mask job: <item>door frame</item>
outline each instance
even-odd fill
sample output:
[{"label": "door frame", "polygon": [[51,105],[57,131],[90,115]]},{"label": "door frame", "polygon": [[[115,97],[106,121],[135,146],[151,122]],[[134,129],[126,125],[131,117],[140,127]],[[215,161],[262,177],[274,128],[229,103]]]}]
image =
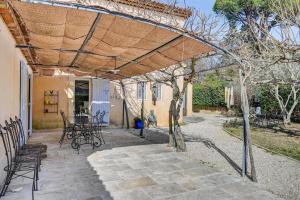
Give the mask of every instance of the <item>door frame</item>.
[{"label": "door frame", "polygon": [[92,98],[91,97],[92,93],[91,88],[92,90],[92,82],[90,78],[75,78],[74,81],[74,89],[73,94],[74,92],[73,99],[73,115],[75,111],[75,97],[76,93],[75,95],[76,89],[76,81],[88,81],[89,83],[89,101],[88,99],[89,105],[89,112],[91,112],[91,102]]},{"label": "door frame", "polygon": [[28,136],[30,137],[32,134],[32,106],[33,90],[33,75],[29,73],[28,74],[28,120],[27,118],[28,122]]},{"label": "door frame", "polygon": [[20,60],[19,65],[20,73],[19,82],[20,80],[19,91],[20,98],[19,101],[20,105],[19,110],[19,117],[22,121],[25,137],[25,141],[22,142],[26,142],[29,136],[30,136],[28,124],[30,123],[28,118],[30,114],[29,105],[28,106],[29,92],[28,88],[29,86],[29,74],[28,67],[25,62],[24,60]]}]

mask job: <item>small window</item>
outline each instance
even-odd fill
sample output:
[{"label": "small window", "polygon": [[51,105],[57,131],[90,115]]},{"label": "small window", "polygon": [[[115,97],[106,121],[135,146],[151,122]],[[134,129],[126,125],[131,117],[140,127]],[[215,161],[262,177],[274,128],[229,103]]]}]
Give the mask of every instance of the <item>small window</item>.
[{"label": "small window", "polygon": [[156,100],[161,100],[161,92],[162,94],[161,87],[162,85],[159,83],[154,83],[152,87],[153,96],[154,96]]},{"label": "small window", "polygon": [[[144,99],[146,99],[146,85],[148,84],[144,83],[138,83],[137,86],[137,98],[140,100],[142,100],[142,94],[144,94]],[[144,91],[142,91],[142,86],[144,86]]]}]

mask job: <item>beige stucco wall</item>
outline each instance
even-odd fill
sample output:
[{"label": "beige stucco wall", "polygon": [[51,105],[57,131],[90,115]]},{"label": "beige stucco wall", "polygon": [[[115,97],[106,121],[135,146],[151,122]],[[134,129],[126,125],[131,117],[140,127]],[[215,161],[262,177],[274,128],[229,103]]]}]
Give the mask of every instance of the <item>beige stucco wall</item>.
[{"label": "beige stucco wall", "polygon": [[[33,84],[33,129],[50,129],[62,127],[62,123],[61,116],[59,112],[60,110],[64,111],[67,117],[68,117],[70,113],[69,111],[73,105],[73,94],[74,80],[72,76],[57,76],[53,77],[43,76],[35,76]],[[56,90],[59,92],[58,105],[58,113],[44,113],[44,90]]]},{"label": "beige stucco wall", "polygon": [[[19,49],[15,48],[16,43],[13,37],[6,26],[2,18],[0,16],[0,79],[0,124],[4,125],[4,121],[10,117],[19,116],[20,102],[20,61],[23,60],[26,64],[27,62],[25,58]],[[2,170],[6,163],[6,158],[4,154],[4,148],[2,143],[2,139],[0,139],[0,180],[2,184],[2,182],[4,174]],[[31,69],[29,67],[27,72],[32,73]]]},{"label": "beige stucco wall", "polygon": [[193,105],[192,99],[193,101],[193,85],[191,84],[189,84],[187,88],[187,94],[186,92],[187,98],[186,108],[187,112],[186,115],[189,116],[191,116],[193,113],[193,109],[192,111],[193,106],[192,103]]},{"label": "beige stucco wall", "polygon": [[[161,87],[161,100],[157,100],[156,105],[153,105],[152,99],[152,95],[150,87],[150,83],[146,83],[146,98],[144,102],[145,116],[149,116],[150,110],[153,110],[156,116],[157,116],[158,126],[164,127],[168,126],[168,122],[169,108],[172,97],[172,90],[169,86],[162,84]],[[110,88],[111,92],[111,119],[112,123],[120,125],[122,122],[122,99],[120,94],[122,94],[120,85],[116,83],[112,83]],[[132,83],[134,84],[129,84],[125,85],[126,91],[126,98],[128,106],[130,123],[132,125],[134,117],[140,116],[141,106],[142,101],[137,99],[137,83]],[[193,86],[189,85],[187,95],[187,115],[192,115],[192,87]],[[183,85],[183,78],[179,78],[178,83],[179,87]],[[182,122],[183,116],[182,110],[181,113],[180,122]]]},{"label": "beige stucco wall", "polygon": [[[34,76],[33,93],[33,127],[36,129],[40,129],[57,128],[62,127],[62,122],[60,114],[44,113],[44,90],[59,90],[59,110],[63,110],[68,117],[72,116],[74,103],[74,81],[76,78],[72,76],[56,76],[52,77],[40,76]],[[148,116],[150,110],[153,110],[157,117],[158,125],[163,127],[168,126],[168,121],[169,107],[172,96],[172,89],[166,85],[162,85],[162,98],[156,102],[156,105],[153,105],[151,95],[150,85],[148,82],[146,86],[147,89],[145,103],[145,116]],[[110,97],[111,105],[110,118],[111,124],[119,126],[122,124],[122,98],[123,98],[120,85],[115,82],[110,82]],[[130,125],[133,126],[133,121],[134,117],[139,116],[141,107],[141,100],[137,100],[137,84],[126,84],[126,95],[128,106]],[[188,87],[187,115],[191,115],[192,111],[192,86]],[[182,77],[179,80],[179,85],[182,85]],[[182,112],[181,114],[181,120],[182,118]]]}]

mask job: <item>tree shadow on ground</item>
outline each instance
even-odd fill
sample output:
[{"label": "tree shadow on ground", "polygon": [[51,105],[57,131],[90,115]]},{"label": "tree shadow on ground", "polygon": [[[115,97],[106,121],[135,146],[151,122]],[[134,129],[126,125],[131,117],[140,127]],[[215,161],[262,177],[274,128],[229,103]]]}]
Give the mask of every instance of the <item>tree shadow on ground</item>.
[{"label": "tree shadow on ground", "polygon": [[191,123],[197,123],[205,121],[206,120],[202,117],[190,116],[184,116],[184,123],[188,124]]},{"label": "tree shadow on ground", "polygon": [[[232,167],[239,175],[242,175],[242,170],[240,166],[232,159],[221,149],[215,145],[215,143],[210,140],[206,138],[197,137],[197,138],[184,135],[185,141],[186,142],[199,142],[203,143],[206,147],[210,149],[212,148],[220,154]],[[144,133],[143,134],[145,141],[149,142],[151,144],[167,144],[169,141],[168,129],[166,128],[160,128],[154,127],[156,128],[150,128],[144,129]],[[130,129],[129,132],[134,135],[139,137],[140,131],[139,129]],[[247,176],[250,180],[252,178],[251,177],[248,173]],[[189,122],[192,123],[194,122]]]},{"label": "tree shadow on ground", "polygon": [[[242,170],[240,166],[233,160],[222,150],[215,145],[215,143],[210,140],[206,138],[196,137],[198,138],[192,137],[186,137],[185,135],[185,142],[199,142],[203,143],[206,147],[210,149],[212,148],[216,151],[223,157],[224,157],[227,162],[232,166],[235,171],[237,171],[238,174],[242,175]],[[250,175],[247,175],[248,178],[251,179]]]},{"label": "tree shadow on ground", "polygon": [[[143,135],[145,140],[151,143],[152,144],[164,144],[169,143],[169,140],[168,129],[160,128],[156,127],[154,128],[150,128],[144,129]],[[130,132],[131,133],[136,136],[139,136],[140,134],[140,129],[131,129]]]}]

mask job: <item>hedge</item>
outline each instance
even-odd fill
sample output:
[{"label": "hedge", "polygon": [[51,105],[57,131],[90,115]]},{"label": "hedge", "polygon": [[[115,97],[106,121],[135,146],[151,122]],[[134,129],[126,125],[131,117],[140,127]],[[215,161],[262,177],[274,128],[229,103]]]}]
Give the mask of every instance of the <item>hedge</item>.
[{"label": "hedge", "polygon": [[203,82],[201,83],[194,84],[193,89],[193,108],[210,107],[223,107],[226,105],[224,99],[225,87],[224,83],[220,80],[218,76],[214,74],[211,74],[206,76]]}]

